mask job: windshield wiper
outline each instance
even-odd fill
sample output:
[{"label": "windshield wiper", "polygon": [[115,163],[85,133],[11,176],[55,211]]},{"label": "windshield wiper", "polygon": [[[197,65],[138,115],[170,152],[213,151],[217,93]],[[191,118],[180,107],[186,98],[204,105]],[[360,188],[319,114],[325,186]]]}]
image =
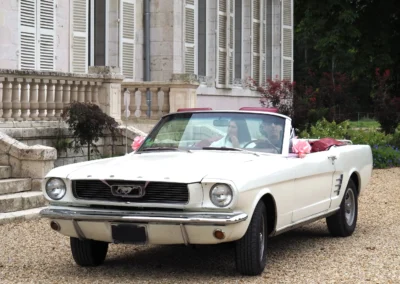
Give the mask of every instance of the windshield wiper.
[{"label": "windshield wiper", "polygon": [[239,148],[232,147],[228,147],[222,146],[224,147],[204,147],[201,149],[208,150],[221,150],[234,151],[238,151],[251,154],[258,156],[259,156],[259,154],[255,152],[246,150]]},{"label": "windshield wiper", "polygon": [[181,149],[173,147],[148,147],[150,148],[145,148],[141,150],[141,152],[144,151],[164,151],[164,150],[168,151],[170,150],[175,151],[179,151],[192,153],[192,151],[188,150]]}]

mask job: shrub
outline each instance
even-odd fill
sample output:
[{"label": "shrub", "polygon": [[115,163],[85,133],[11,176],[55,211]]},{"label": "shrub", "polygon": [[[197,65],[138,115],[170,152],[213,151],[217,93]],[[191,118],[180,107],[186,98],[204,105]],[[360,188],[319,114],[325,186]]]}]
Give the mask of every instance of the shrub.
[{"label": "shrub", "polygon": [[374,129],[362,130],[351,129],[349,120],[340,123],[332,122],[323,119],[311,126],[309,131],[302,131],[298,136],[302,138],[317,138],[329,137],[337,139],[349,139],[355,144],[369,144],[372,150],[374,168],[385,168],[397,166],[400,166],[400,153],[399,149],[400,139],[400,127],[398,127],[393,135],[383,133]]},{"label": "shrub", "polygon": [[62,114],[62,118],[69,124],[69,129],[72,130],[73,140],[71,143],[71,147],[75,147],[75,152],[85,145],[88,147],[88,160],[90,160],[90,154],[94,152],[99,153],[97,146],[93,143],[98,141],[100,137],[104,137],[104,132],[109,131],[114,142],[116,140],[118,123],[114,119],[103,112],[98,105],[87,102],[73,102],[65,107]]}]

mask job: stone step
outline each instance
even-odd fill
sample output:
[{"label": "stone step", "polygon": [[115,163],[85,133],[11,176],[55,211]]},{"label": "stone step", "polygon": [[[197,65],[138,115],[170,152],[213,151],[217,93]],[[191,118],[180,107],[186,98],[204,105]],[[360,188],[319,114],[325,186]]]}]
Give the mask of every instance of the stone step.
[{"label": "stone step", "polygon": [[29,178],[13,178],[9,179],[6,179],[0,180],[0,198],[2,195],[16,193],[20,192],[29,191],[31,190],[31,179]]},{"label": "stone step", "polygon": [[11,175],[11,167],[9,166],[0,166],[0,179],[6,179],[10,177]]},{"label": "stone step", "polygon": [[40,214],[39,216],[40,211],[46,208],[47,207],[38,207],[40,208],[35,208],[31,209],[18,211],[14,212],[4,213],[0,213],[0,225],[6,224],[12,222],[13,223],[30,220],[35,219],[40,219]]},{"label": "stone step", "polygon": [[47,201],[44,196],[42,192],[36,191],[30,191],[26,192],[23,192],[11,194],[3,195],[0,196],[0,212],[4,213],[30,209],[41,207],[47,205]]}]

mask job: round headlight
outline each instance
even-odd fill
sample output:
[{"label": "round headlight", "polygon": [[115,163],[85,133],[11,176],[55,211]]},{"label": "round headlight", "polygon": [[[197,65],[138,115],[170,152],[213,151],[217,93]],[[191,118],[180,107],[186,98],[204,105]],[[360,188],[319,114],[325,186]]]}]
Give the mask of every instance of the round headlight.
[{"label": "round headlight", "polygon": [[215,184],[211,189],[210,194],[210,198],[213,204],[219,207],[224,207],[228,206],[231,202],[233,198],[233,194],[231,189],[229,185],[223,184]]},{"label": "round headlight", "polygon": [[62,199],[65,196],[66,192],[66,186],[62,179],[56,178],[51,178],[46,184],[46,190],[47,194],[51,199],[58,200]]}]

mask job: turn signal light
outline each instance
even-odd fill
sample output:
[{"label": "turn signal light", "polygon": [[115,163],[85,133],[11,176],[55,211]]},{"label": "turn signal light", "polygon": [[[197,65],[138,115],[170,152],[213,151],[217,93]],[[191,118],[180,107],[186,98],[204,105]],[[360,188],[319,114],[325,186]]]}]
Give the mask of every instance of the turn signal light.
[{"label": "turn signal light", "polygon": [[214,231],[214,237],[220,240],[224,239],[225,238],[225,234],[222,230],[218,229]]}]

